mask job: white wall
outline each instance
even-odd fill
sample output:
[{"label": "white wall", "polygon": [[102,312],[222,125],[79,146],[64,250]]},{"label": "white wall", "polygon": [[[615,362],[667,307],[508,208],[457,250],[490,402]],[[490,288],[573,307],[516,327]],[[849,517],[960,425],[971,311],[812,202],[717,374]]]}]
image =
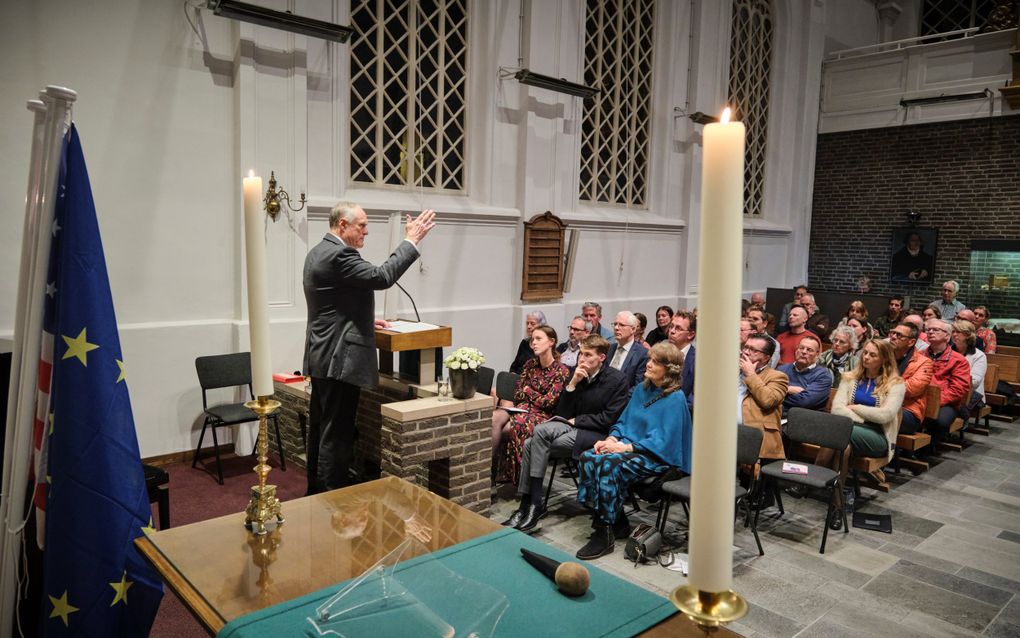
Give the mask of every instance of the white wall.
[{"label": "white wall", "polygon": [[[659,304],[687,306],[696,304],[701,130],[673,108],[719,113],[725,100],[730,19],[728,2],[659,2],[657,7],[650,191],[646,210],[584,205],[576,199],[581,105],[573,98],[496,79],[498,66],[516,66],[520,0],[474,0],[470,6],[471,65],[467,195],[444,197],[347,187],[346,47],[217,18],[205,10],[188,12],[199,34],[192,31],[180,2],[21,0],[7,3],[0,38],[4,58],[0,137],[0,187],[11,222],[0,242],[5,277],[0,282],[0,332],[11,331],[31,117],[23,103],[47,83],[64,84],[80,92],[74,115],[81,133],[98,206],[143,456],[193,448],[201,405],[193,364],[195,356],[247,348],[239,180],[250,168],[267,178],[271,169],[287,190],[307,192],[311,207],[269,225],[270,295],[275,369],[300,369],[305,312],[300,283],[303,256],[325,231],[328,208],[340,198],[358,200],[370,214],[370,233],[364,255],[373,262],[385,259],[388,212],[434,206],[440,222],[422,247],[423,259],[401,279],[418,303],[424,319],[454,325],[454,345],[478,345],[498,368],[507,365],[521,337],[526,306],[519,301],[522,221],[549,209],[582,233],[572,289],[561,302],[538,305],[561,331],[585,300],[602,301],[608,316],[625,307],[651,315]],[[805,278],[821,56],[824,48],[827,2],[777,1],[777,46],[765,216],[745,222],[745,292],[796,283]],[[525,0],[525,62],[540,73],[577,79],[581,74],[583,0]],[[346,0],[264,0],[262,4],[347,24]]]}]

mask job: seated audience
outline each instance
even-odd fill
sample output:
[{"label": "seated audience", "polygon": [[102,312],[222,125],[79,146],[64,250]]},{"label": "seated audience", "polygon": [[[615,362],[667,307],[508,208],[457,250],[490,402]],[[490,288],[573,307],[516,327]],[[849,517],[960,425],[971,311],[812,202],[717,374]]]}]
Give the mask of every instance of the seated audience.
[{"label": "seated audience", "polygon": [[971,322],[958,319],[953,324],[951,338],[954,349],[965,357],[970,367],[971,387],[971,398],[962,411],[962,417],[965,421],[973,411],[984,405],[984,381],[987,370],[987,358],[984,352],[976,347],[976,332],[974,326]]},{"label": "seated audience", "polygon": [[985,343],[984,352],[987,354],[995,354],[997,347],[997,341],[995,332],[985,325],[989,318],[989,310],[984,306],[978,306],[974,308],[974,324],[976,327],[976,335]]},{"label": "seated audience", "polygon": [[681,388],[684,392],[689,410],[693,410],[694,400],[694,384],[696,348],[693,342],[696,337],[696,318],[694,314],[686,311],[677,311],[673,316],[669,333],[669,342],[679,349],[684,359],[684,367],[681,382]]},{"label": "seated audience", "polygon": [[742,347],[746,342],[750,335],[756,332],[747,318],[741,318],[739,326],[739,345]]},{"label": "seated audience", "polygon": [[830,330],[830,321],[828,316],[820,312],[813,294],[809,293],[802,296],[802,304],[809,315],[805,327],[819,337],[820,340],[825,341],[828,337]]},{"label": "seated audience", "polygon": [[525,363],[530,359],[534,358],[534,353],[531,348],[530,343],[534,328],[540,325],[546,325],[547,322],[544,313],[540,311],[532,311],[526,317],[526,336],[520,343],[515,357],[508,370],[516,374],[520,374]]},{"label": "seated audience", "polygon": [[905,384],[905,394],[902,409],[902,418],[899,431],[905,434],[914,434],[919,430],[925,414],[927,387],[931,381],[933,366],[931,360],[915,347],[919,332],[915,324],[904,321],[889,330],[888,340],[893,349],[898,372]]},{"label": "seated audience", "polygon": [[788,379],[784,373],[769,368],[768,363],[773,353],[774,343],[764,334],[758,333],[750,336],[741,350],[739,365],[738,395],[739,407],[737,414],[738,423],[763,430],[760,458],[767,459],[785,459],[781,430],[782,405],[787,393]]},{"label": "seated audience", "polygon": [[937,306],[933,305],[929,305],[924,308],[921,313],[922,319],[926,322],[930,319],[941,319],[942,317],[941,310]]},{"label": "seated audience", "polygon": [[601,305],[595,302],[586,302],[582,307],[582,316],[592,325],[591,334],[599,334],[609,341],[610,343],[614,342],[613,331],[601,324],[602,314],[602,310]]},{"label": "seated audience", "polygon": [[754,331],[766,335],[774,344],[774,352],[768,366],[774,368],[778,367],[779,363],[780,348],[778,342],[772,337],[768,328],[769,321],[768,319],[769,315],[765,312],[763,308],[752,306],[747,313],[747,318],[750,322]]},{"label": "seated audience", "polygon": [[777,369],[788,377],[788,384],[786,396],[783,402],[783,415],[792,407],[798,407],[815,410],[824,410],[828,401],[829,393],[832,386],[832,373],[825,367],[817,364],[821,343],[820,339],[812,334],[801,340],[797,348],[794,362],[782,365]]},{"label": "seated audience", "polygon": [[927,337],[924,331],[924,320],[919,313],[910,312],[904,319],[904,322],[908,323],[914,326],[918,333],[916,338],[915,347],[918,351],[925,351],[928,347]]},{"label": "seated audience", "polygon": [[802,301],[803,295],[808,294],[810,289],[805,285],[799,285],[794,288],[794,298],[792,302],[785,304],[780,314],[779,321],[779,325],[775,327],[776,331],[780,333],[788,330],[789,326],[788,322],[789,318],[789,313],[794,305],[802,305]]},{"label": "seated audience", "polygon": [[902,320],[903,314],[903,296],[899,295],[893,295],[889,300],[886,314],[877,318],[873,325],[878,336],[885,338],[890,329]]},{"label": "seated audience", "polygon": [[951,333],[951,324],[942,319],[930,319],[925,323],[929,346],[927,353],[933,364],[933,374],[931,384],[941,389],[940,408],[936,419],[927,419],[924,425],[932,436],[932,450],[942,440],[954,420],[961,415],[961,411],[971,383],[969,364],[963,355],[953,350],[949,345]]},{"label": "seated audience", "polygon": [[945,282],[942,287],[940,298],[933,301],[931,305],[936,306],[940,313],[940,318],[950,322],[955,319],[958,312],[966,307],[963,303],[956,299],[959,290],[959,286],[958,282],[950,280]]},{"label": "seated audience", "polygon": [[[888,462],[892,460],[899,428],[900,413],[905,394],[905,385],[898,372],[893,348],[887,341],[871,340],[862,346],[860,366],[854,370],[844,374],[833,401],[831,413],[850,418],[855,423],[851,435],[850,445],[844,453],[841,478],[845,479],[848,463],[847,454],[852,453],[855,457],[882,458]],[[837,510],[829,522],[831,529],[840,529],[842,521]],[[830,464],[825,460],[834,456],[832,450],[821,450],[817,463]],[[878,469],[872,476],[881,484],[885,479],[884,473]]]},{"label": "seated audience", "polygon": [[869,313],[863,301],[859,300],[854,300],[851,303],[841,321],[842,323],[851,318],[856,318],[864,322],[868,322],[869,318]]},{"label": "seated audience", "polygon": [[833,377],[833,387],[837,387],[843,373],[854,369],[858,363],[858,357],[856,353],[858,349],[858,343],[855,331],[848,326],[839,325],[830,333],[831,348],[820,355],[818,364],[828,369]]},{"label": "seated audience", "polygon": [[756,292],[752,294],[750,299],[751,305],[755,305],[759,306],[764,307],[766,302],[764,293]]},{"label": "seated audience", "polygon": [[590,325],[580,316],[574,316],[568,329],[568,339],[564,342],[558,345],[556,349],[560,354],[560,362],[572,370],[576,366],[580,350],[580,345],[582,341],[590,332]]},{"label": "seated audience", "polygon": [[610,346],[607,357],[610,362],[610,367],[621,371],[628,383],[628,387],[632,387],[644,377],[644,368],[647,358],[648,349],[634,341],[634,336],[637,330],[638,322],[634,314],[628,311],[622,311],[616,315],[613,325],[615,340]]},{"label": "seated audience", "polygon": [[975,340],[974,347],[978,350],[985,352],[985,345],[983,340],[976,333],[976,316],[975,312],[966,308],[957,313],[955,321],[966,321],[972,324],[975,329]]},{"label": "seated audience", "polygon": [[850,328],[854,333],[859,347],[852,352],[859,354],[860,347],[867,341],[874,338],[874,331],[871,325],[865,320],[860,319],[856,317],[850,317],[841,322],[838,326],[844,326]]},{"label": "seated audience", "polygon": [[644,336],[647,328],[647,317],[642,313],[638,312],[633,314],[637,318],[638,326],[634,338],[635,342],[647,348],[650,347],[645,340]]},{"label": "seated audience", "polygon": [[609,343],[599,335],[588,335],[582,341],[578,364],[559,399],[556,409],[557,419],[539,424],[525,444],[518,490],[521,500],[518,508],[504,524],[526,532],[532,531],[545,514],[542,485],[551,454],[570,455],[576,459],[583,451],[591,449],[596,441],[605,438],[622,413],[628,401],[628,386],[620,372],[605,365]]},{"label": "seated audience", "polygon": [[671,307],[663,305],[656,309],[656,327],[646,336],[646,344],[650,347],[661,341],[667,340],[669,328],[673,315],[673,311]]},{"label": "seated audience", "polygon": [[792,363],[795,358],[796,349],[801,339],[808,335],[813,333],[807,330],[806,325],[808,318],[807,310],[802,305],[794,305],[790,310],[788,320],[789,329],[785,332],[780,333],[776,338],[780,346],[780,363]]},{"label": "seated audience", "polygon": [[690,472],[692,425],[680,383],[684,357],[671,343],[659,343],[652,347],[647,362],[644,381],[635,387],[630,400],[608,437],[595,443],[593,448],[581,454],[579,460],[578,500],[593,511],[593,531],[589,540],[576,554],[578,559],[591,560],[612,552],[615,539],[626,538],[631,528],[622,510],[631,486],[644,478],[661,474],[672,466],[686,473]]},{"label": "seated audience", "polygon": [[525,440],[530,437],[535,426],[551,418],[557,401],[569,376],[568,368],[560,363],[555,349],[557,338],[555,330],[546,324],[534,328],[530,345],[536,356],[526,362],[515,389],[512,407],[524,411],[511,413],[503,409],[494,409],[492,417],[493,474],[497,482],[519,482],[521,457]]}]

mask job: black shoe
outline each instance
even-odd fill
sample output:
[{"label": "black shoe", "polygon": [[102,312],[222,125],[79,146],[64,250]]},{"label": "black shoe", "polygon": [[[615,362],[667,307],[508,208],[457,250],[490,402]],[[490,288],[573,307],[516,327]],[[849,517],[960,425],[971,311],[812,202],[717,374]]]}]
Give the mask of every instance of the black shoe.
[{"label": "black shoe", "polygon": [[842,513],[841,509],[834,509],[831,514],[828,521],[829,528],[832,530],[838,531],[843,528],[843,522]]},{"label": "black shoe", "polygon": [[522,501],[520,505],[508,519],[501,524],[508,527],[516,528],[524,518],[527,507],[527,501]]},{"label": "black shoe", "polygon": [[625,513],[621,511],[615,523],[613,524],[612,529],[615,539],[620,540],[628,538],[631,532],[632,528]]},{"label": "black shoe", "polygon": [[530,532],[534,530],[540,520],[546,516],[547,510],[540,505],[535,505],[528,502],[522,518],[519,523],[515,526],[519,531],[526,532]]},{"label": "black shoe", "polygon": [[613,552],[615,540],[613,536],[612,528],[607,525],[599,525],[595,529],[588,541],[583,547],[579,549],[575,555],[579,560],[593,560]]},{"label": "black shoe", "polygon": [[798,499],[804,498],[808,492],[807,488],[804,486],[797,485],[788,487],[784,490],[786,494]]}]

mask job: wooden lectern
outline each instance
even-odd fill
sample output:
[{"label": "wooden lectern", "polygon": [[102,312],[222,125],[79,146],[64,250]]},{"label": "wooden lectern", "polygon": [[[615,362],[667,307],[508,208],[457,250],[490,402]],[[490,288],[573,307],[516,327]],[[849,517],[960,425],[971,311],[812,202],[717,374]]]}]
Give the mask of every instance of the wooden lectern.
[{"label": "wooden lectern", "polygon": [[419,351],[419,367],[416,382],[421,385],[428,384],[435,382],[435,349],[452,345],[452,328],[447,326],[440,326],[432,329],[410,332],[396,332],[385,329],[376,329],[375,333],[377,347],[380,352],[380,360],[379,369],[381,374],[393,374],[393,353],[408,351]]}]

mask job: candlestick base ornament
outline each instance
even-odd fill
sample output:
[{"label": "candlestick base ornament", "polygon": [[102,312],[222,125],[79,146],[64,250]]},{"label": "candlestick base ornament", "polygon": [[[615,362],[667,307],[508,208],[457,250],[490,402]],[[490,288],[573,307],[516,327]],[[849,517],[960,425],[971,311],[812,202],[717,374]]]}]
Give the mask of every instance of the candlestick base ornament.
[{"label": "candlestick base ornament", "polygon": [[268,450],[268,432],[267,417],[281,406],[281,402],[260,395],[257,400],[246,402],[244,405],[259,415],[258,450],[258,465],[253,468],[258,477],[259,484],[251,487],[251,498],[246,509],[245,528],[257,535],[263,535],[269,532],[265,524],[275,517],[277,525],[284,523],[280,502],[276,495],[276,485],[267,485],[267,478],[271,469],[267,462]]},{"label": "candlestick base ornament", "polygon": [[735,621],[746,615],[748,608],[746,601],[738,594],[732,590],[728,590],[721,592],[707,592],[696,589],[689,585],[684,585],[672,591],[670,595],[670,600],[678,609],[702,628],[706,633],[713,631],[722,625]]}]

